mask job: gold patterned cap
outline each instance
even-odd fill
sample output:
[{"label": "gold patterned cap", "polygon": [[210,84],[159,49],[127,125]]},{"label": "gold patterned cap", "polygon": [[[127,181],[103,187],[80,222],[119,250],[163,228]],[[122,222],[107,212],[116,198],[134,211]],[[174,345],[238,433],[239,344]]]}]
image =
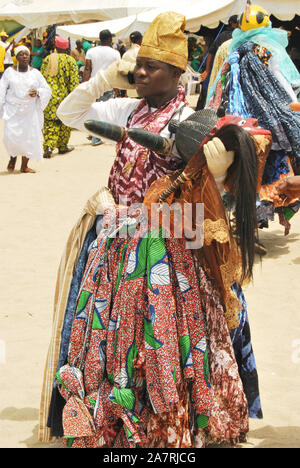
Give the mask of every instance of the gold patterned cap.
[{"label": "gold patterned cap", "polygon": [[186,21],[184,16],[175,12],[165,12],[158,15],[149,26],[145,34],[140,48],[138,53],[138,57],[143,57],[161,61],[170,64],[183,70],[186,70],[188,55],[188,49],[187,40],[184,34]]}]

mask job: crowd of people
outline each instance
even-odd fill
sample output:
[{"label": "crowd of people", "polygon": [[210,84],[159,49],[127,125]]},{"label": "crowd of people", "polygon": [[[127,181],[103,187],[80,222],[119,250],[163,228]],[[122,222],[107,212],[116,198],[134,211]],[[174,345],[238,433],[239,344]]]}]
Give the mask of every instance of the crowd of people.
[{"label": "crowd of people", "polygon": [[[33,172],[27,165],[30,158],[50,158],[56,147],[61,155],[73,150],[68,144],[72,128],[92,133],[91,145],[99,145],[103,136],[117,142],[116,155],[107,184],[89,199],[83,213],[69,235],[59,268],[55,297],[52,334],[45,369],[41,402],[40,439],[46,442],[51,436],[64,438],[66,446],[85,448],[112,447],[175,448],[204,447],[217,442],[237,443],[245,441],[249,428],[249,418],[262,418],[258,374],[251,342],[251,331],[243,285],[252,279],[258,228],[266,227],[276,210],[287,235],[290,220],[300,207],[299,178],[296,174],[300,156],[299,72],[286,51],[287,33],[273,27],[265,9],[248,3],[241,17],[232,16],[226,28],[206,50],[185,36],[185,16],[174,12],[162,13],[155,18],[143,36],[138,30],[130,35],[130,48],[126,51],[121,43],[113,47],[113,36],[109,30],[102,30],[94,48],[87,40],[77,41],[75,49],[70,50],[69,41],[57,35],[53,50],[47,51],[47,41],[36,41],[32,49],[25,41],[10,50],[17,64],[8,64],[0,80],[0,109],[5,117],[4,142],[10,158],[7,170],[14,171],[17,156],[22,155],[21,172]],[[206,55],[207,59],[201,77],[203,84],[196,111],[189,106],[181,79],[189,64],[198,65]],[[204,239],[194,247],[192,227],[200,225],[196,215],[198,203],[204,206]],[[166,228],[159,213],[174,203],[181,207],[179,218],[174,214]],[[149,221],[158,208],[159,223],[155,227]],[[195,208],[188,214],[184,211],[187,203]],[[136,97],[127,97],[127,90],[136,91]],[[183,223],[181,236],[174,234]]]},{"label": "crowd of people", "polygon": [[[58,37],[55,44],[49,40],[48,34],[44,33],[41,39],[37,38],[31,41],[26,35],[16,45],[14,41],[8,41],[8,35],[4,29],[0,33],[0,78],[7,68],[17,68],[17,58],[14,50],[21,45],[26,46],[30,53],[30,62],[27,66],[41,72],[51,89],[52,94],[48,104],[43,110],[44,116],[42,127],[44,139],[43,144],[43,155],[39,155],[38,159],[45,158],[51,158],[53,151],[57,148],[59,153],[63,154],[72,151],[74,147],[68,145],[71,129],[65,126],[56,115],[56,110],[60,103],[78,84],[91,78],[101,69],[107,68],[113,61],[120,60],[123,55],[126,60],[135,60],[139,48],[143,37],[139,31],[135,31],[130,35],[128,48],[120,40],[113,45],[113,35],[108,29],[100,32],[99,41],[77,40],[74,48],[70,48],[70,40]],[[188,62],[193,69],[200,74],[201,85],[196,110],[204,109],[207,104],[207,95],[227,54],[233,31],[239,27],[237,14],[229,18],[228,23],[222,26],[221,32],[213,41],[210,35],[197,39],[195,35],[188,36]],[[287,49],[297,66],[297,52],[295,48],[295,36],[298,31],[296,27],[295,31],[288,31],[289,43]],[[106,92],[97,99],[105,100],[114,97],[126,97],[126,90],[119,90],[115,89]],[[15,169],[16,153],[9,154],[10,158],[7,168],[10,172]],[[88,136],[93,146],[101,145],[102,141],[100,137]],[[35,172],[26,166],[25,171],[22,165],[22,172]],[[31,160],[32,155],[27,153],[21,156]],[[2,97],[5,92],[3,88],[5,81],[3,79],[1,88]],[[57,61],[57,66],[52,64]]]},{"label": "crowd of people", "polygon": [[[0,108],[5,122],[4,133],[4,144],[10,157],[7,170],[14,172],[18,155],[22,157],[21,172],[26,173],[35,173],[33,169],[28,166],[28,160],[33,159],[51,158],[55,149],[61,154],[69,153],[75,148],[68,145],[71,134],[71,128],[65,125],[58,117],[56,112],[58,107],[68,94],[72,92],[79,83],[86,81],[95,76],[98,71],[106,69],[112,62],[120,60],[125,52],[125,60],[134,61],[142,39],[142,34],[137,31],[130,34],[128,50],[119,40],[117,48],[113,48],[113,34],[108,30],[102,30],[99,35],[99,40],[94,43],[84,39],[76,41],[76,47],[70,50],[70,41],[60,36],[56,36],[54,42],[48,40],[48,34],[44,33],[43,38],[30,41],[26,35],[16,45],[15,41],[7,42],[8,35],[3,29],[0,33]],[[114,89],[97,98],[102,101],[117,96],[125,96],[127,91]],[[101,139],[91,135],[91,145],[96,146],[102,143]],[[22,87],[17,86],[17,82],[22,82]],[[39,115],[38,119],[34,118],[35,113]],[[27,133],[29,125],[32,131]],[[34,76],[36,80],[28,79]],[[18,131],[15,130],[18,121]],[[43,136],[42,148],[40,143]]]}]

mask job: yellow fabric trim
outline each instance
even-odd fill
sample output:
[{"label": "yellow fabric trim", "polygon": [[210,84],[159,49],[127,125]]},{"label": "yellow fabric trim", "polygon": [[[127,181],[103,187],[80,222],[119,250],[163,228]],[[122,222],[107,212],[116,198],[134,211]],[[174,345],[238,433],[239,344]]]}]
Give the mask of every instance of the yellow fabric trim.
[{"label": "yellow fabric trim", "polygon": [[56,53],[52,53],[48,58],[48,62],[47,66],[45,70],[45,74],[46,76],[49,75],[52,77],[56,76],[58,71],[59,57],[59,55],[55,52]]},{"label": "yellow fabric trim", "polygon": [[185,71],[187,66],[187,56],[183,56],[173,51],[160,49],[150,45],[142,45],[139,51],[138,56],[152,59],[161,61],[169,64],[179,68]]}]

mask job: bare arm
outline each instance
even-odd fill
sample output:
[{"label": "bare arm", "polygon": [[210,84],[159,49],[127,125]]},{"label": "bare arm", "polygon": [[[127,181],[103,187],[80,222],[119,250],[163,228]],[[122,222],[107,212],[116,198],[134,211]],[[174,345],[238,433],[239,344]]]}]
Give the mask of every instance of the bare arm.
[{"label": "bare arm", "polygon": [[210,53],[209,52],[206,63],[206,68],[204,72],[200,75],[202,83],[206,79],[209,73],[211,66],[212,61],[214,57],[214,54]]},{"label": "bare arm", "polygon": [[289,199],[295,199],[300,197],[300,176],[293,176],[285,179],[279,184],[277,189],[279,193],[285,196]]},{"label": "bare arm", "polygon": [[6,50],[7,50],[13,46],[15,46],[15,40],[12,40],[8,46]]},{"label": "bare arm", "polygon": [[88,59],[86,59],[85,66],[83,74],[83,78],[82,81],[84,82],[89,80],[91,76],[92,68],[92,61]]}]

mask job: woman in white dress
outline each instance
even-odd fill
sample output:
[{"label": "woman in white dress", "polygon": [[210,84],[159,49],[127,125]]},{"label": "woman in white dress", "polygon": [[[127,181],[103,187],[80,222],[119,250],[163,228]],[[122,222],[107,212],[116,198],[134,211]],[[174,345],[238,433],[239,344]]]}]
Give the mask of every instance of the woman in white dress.
[{"label": "woman in white dress", "polygon": [[0,82],[0,115],[4,120],[4,135],[3,142],[10,156],[10,160],[7,167],[8,171],[14,171],[17,157],[22,155],[21,172],[26,173],[34,173],[35,171],[27,166],[29,159],[42,160],[43,156],[42,144],[43,110],[47,105],[51,96],[51,89],[39,71],[29,66],[30,58],[30,52],[28,48],[24,46],[20,46],[15,49],[15,54],[18,61],[17,67],[9,67],[4,73]]}]

